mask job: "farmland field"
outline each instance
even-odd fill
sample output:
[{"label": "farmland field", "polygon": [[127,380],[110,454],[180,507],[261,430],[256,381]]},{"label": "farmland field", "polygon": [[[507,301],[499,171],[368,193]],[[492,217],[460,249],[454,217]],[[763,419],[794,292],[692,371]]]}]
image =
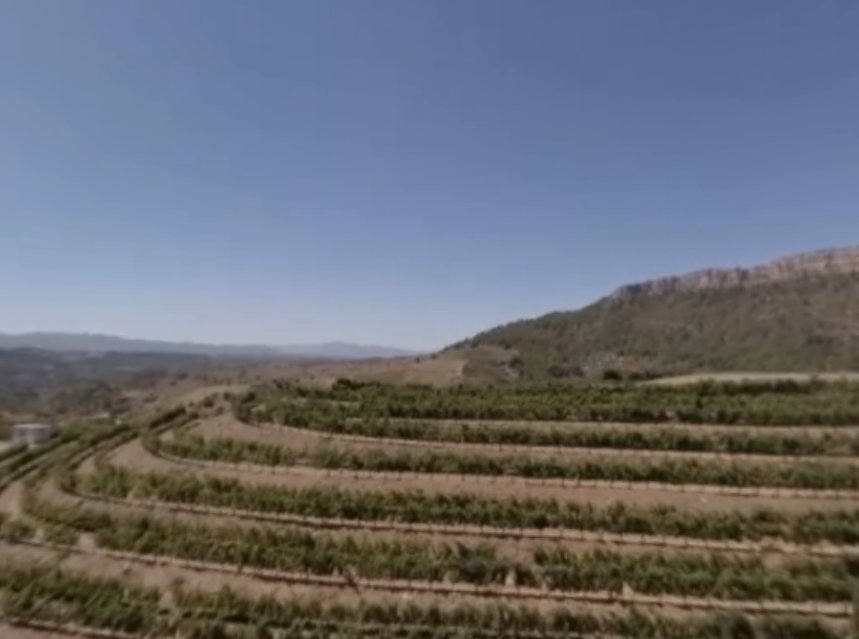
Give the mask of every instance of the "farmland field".
[{"label": "farmland field", "polygon": [[853,636],[855,580],[859,573],[859,386],[846,382],[757,380],[748,382],[655,386],[614,384],[497,388],[437,388],[342,381],[323,389],[274,382],[236,393],[218,389],[140,423],[90,423],[68,428],[40,449],[9,449],[0,455],[0,585],[2,638],[47,636],[48,632],[109,637],[365,637],[434,638],[499,637],[832,638]]}]

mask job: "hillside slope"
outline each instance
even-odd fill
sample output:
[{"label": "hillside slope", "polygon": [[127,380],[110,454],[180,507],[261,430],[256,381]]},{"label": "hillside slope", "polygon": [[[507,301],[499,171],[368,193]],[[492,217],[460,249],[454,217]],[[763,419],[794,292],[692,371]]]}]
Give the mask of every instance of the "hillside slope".
[{"label": "hillside slope", "polygon": [[513,362],[524,379],[567,377],[613,369],[640,371],[838,371],[859,369],[859,247],[803,253],[749,269],[712,269],[620,287],[612,294],[581,310],[555,313],[494,328],[453,346],[452,350],[491,346],[515,350],[519,357]]}]

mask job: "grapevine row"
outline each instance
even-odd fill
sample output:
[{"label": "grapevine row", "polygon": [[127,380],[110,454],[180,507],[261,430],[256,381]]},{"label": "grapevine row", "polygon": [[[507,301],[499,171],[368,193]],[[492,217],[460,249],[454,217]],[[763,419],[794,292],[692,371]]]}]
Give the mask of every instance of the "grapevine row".
[{"label": "grapevine row", "polygon": [[389,541],[362,537],[319,535],[300,530],[265,527],[213,526],[165,520],[150,516],[118,517],[103,511],[69,508],[45,503],[31,496],[27,503],[28,513],[49,525],[52,542],[72,544],[80,533],[91,533],[97,548],[113,550],[322,576],[351,576],[355,579],[459,583],[480,586],[510,586],[564,591],[621,593],[626,586],[643,595],[676,595],[715,599],[842,602],[851,600],[855,562],[848,557],[828,560],[786,559],[774,566],[755,556],[731,556],[718,553],[651,552],[623,553],[598,549],[574,554],[547,547],[536,547],[530,562],[513,561],[490,544],[450,544],[425,541]]},{"label": "grapevine row", "polygon": [[311,401],[334,401],[351,417],[372,417],[443,419],[527,420],[555,421],[672,422],[764,425],[844,425],[859,424],[859,395],[857,385],[848,383],[792,382],[733,384],[705,383],[687,386],[670,386],[627,384],[563,384],[527,387],[459,387],[443,389],[412,385],[358,384],[342,381],[329,390],[309,389],[298,386],[278,385],[257,389],[239,398],[239,406],[255,406],[259,399],[295,397]]},{"label": "grapevine row", "polygon": [[636,609],[602,613],[559,607],[546,611],[500,603],[485,605],[462,603],[449,607],[408,603],[375,603],[363,601],[353,606],[330,604],[320,597],[299,599],[251,598],[226,587],[213,593],[174,585],[171,592],[172,610],[166,611],[159,605],[161,592],[109,579],[90,577],[49,567],[19,568],[3,567],[0,571],[4,615],[24,622],[55,621],[138,635],[182,632],[189,639],[221,637],[267,639],[281,631],[292,637],[319,630],[336,631],[340,637],[390,637],[434,639],[499,639],[503,637],[598,635],[627,636],[643,639],[717,639],[740,629],[756,629],[758,639],[840,639],[842,633],[814,621],[781,616],[752,621],[741,615],[700,615],[679,620],[668,616],[644,613]]},{"label": "grapevine row", "polygon": [[790,465],[693,459],[630,460],[617,458],[589,459],[533,458],[523,455],[486,455],[433,450],[426,451],[340,448],[324,445],[300,450],[273,444],[224,438],[206,438],[182,433],[171,439],[149,438],[146,444],[154,453],[208,461],[279,466],[305,465],[322,469],[382,472],[520,477],[531,479],[541,479],[721,486],[739,488],[781,488],[819,490],[859,490],[859,468],[849,464],[802,462]]},{"label": "grapevine row", "polygon": [[78,478],[78,490],[107,497],[152,499],[168,503],[189,504],[327,519],[344,519],[367,522],[382,521],[416,524],[476,526],[513,530],[533,529],[544,530],[559,529],[633,535],[663,536],[716,541],[747,541],[778,540],[801,544],[827,542],[842,545],[859,544],[859,509],[813,511],[793,513],[763,507],[749,514],[733,510],[690,512],[667,505],[643,506],[622,502],[601,505],[539,497],[489,497],[466,493],[428,493],[420,491],[355,491],[332,487],[280,487],[249,483],[227,478],[156,473],[134,473],[108,464]]},{"label": "grapevine row", "polygon": [[495,425],[491,422],[477,423],[441,423],[429,420],[396,420],[376,417],[348,418],[335,406],[311,405],[285,401],[263,404],[259,410],[247,411],[242,417],[255,423],[276,423],[326,434],[417,442],[507,446],[668,451],[704,453],[762,455],[779,457],[804,456],[859,456],[859,435],[847,432],[813,435],[809,433],[761,432],[745,430],[706,432],[657,426],[635,429],[624,429],[572,426],[535,428],[533,424]]}]

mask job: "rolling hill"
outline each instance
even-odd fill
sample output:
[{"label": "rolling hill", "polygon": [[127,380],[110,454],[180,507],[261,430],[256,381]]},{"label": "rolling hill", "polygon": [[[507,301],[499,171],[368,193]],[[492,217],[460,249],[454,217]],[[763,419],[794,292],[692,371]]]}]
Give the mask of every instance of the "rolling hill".
[{"label": "rolling hill", "polygon": [[510,370],[525,379],[567,378],[583,375],[603,374],[607,370],[634,372],[753,371],[842,371],[859,369],[859,246],[798,254],[750,268],[710,269],[628,285],[580,310],[557,312],[492,328],[445,350],[466,353],[471,349],[504,349]]}]

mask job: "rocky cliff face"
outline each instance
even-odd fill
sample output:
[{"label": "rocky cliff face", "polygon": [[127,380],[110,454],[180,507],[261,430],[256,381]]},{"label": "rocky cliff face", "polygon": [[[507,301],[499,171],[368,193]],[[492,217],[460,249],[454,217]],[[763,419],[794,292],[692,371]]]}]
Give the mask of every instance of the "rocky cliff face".
[{"label": "rocky cliff face", "polygon": [[610,297],[614,299],[637,295],[655,295],[672,292],[689,291],[752,285],[782,281],[814,276],[855,273],[859,276],[859,246],[813,251],[780,258],[765,264],[748,268],[714,268],[695,271],[684,275],[661,278],[619,287]]}]

